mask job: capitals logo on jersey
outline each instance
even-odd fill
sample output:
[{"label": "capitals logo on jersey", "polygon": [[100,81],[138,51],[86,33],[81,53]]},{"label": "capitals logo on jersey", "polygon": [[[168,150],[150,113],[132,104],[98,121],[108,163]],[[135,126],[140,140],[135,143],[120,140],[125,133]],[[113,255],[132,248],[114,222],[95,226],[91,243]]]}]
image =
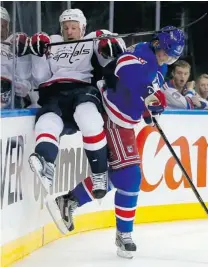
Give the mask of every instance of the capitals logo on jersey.
[{"label": "capitals logo on jersey", "polygon": [[[75,57],[90,54],[91,49],[85,48],[85,44],[83,44],[80,48],[76,49],[76,47],[71,47],[73,46],[67,47],[59,48],[53,57],[53,55],[51,55],[53,59],[57,61],[57,62],[61,59],[69,58],[69,63],[73,63],[72,58],[74,59]],[[77,60],[81,60],[78,58],[76,58],[75,61]]]}]

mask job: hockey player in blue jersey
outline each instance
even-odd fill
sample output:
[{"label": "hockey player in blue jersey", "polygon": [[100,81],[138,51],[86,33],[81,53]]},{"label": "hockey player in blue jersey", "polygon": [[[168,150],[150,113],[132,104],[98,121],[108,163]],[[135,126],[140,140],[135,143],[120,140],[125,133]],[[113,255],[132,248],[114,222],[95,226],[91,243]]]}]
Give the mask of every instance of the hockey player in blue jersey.
[{"label": "hockey player in blue jersey", "polygon": [[[140,166],[140,161],[137,148],[134,128],[140,121],[143,117],[147,123],[151,123],[153,115],[162,113],[166,105],[166,101],[164,95],[159,88],[157,78],[157,72],[163,64],[171,64],[179,58],[183,50],[184,44],[184,33],[180,30],[172,26],[166,27],[149,42],[135,45],[134,51],[121,54],[119,58],[110,63],[104,71],[104,81],[99,81],[98,86],[102,92],[103,104],[106,114],[103,115],[105,123],[105,130],[108,144],[109,154],[109,182],[108,186],[109,190],[113,187],[117,189],[115,195],[116,237],[116,244],[118,248],[118,255],[124,257],[132,258],[131,252],[136,251],[136,245],[133,241],[131,236],[135,215],[141,179]],[[67,194],[57,197],[56,202],[60,210],[63,220],[69,231],[74,229],[72,214],[75,209],[93,200],[92,185],[91,177],[88,177]]]}]

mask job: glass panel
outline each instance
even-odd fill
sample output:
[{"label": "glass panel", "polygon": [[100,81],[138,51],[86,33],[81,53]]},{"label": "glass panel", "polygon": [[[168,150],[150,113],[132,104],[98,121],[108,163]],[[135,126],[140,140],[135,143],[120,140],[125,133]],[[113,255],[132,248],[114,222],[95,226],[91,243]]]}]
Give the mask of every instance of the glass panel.
[{"label": "glass panel", "polygon": [[[89,1],[85,2],[79,1],[81,2],[77,2],[73,1],[75,2],[70,2],[71,8],[77,8],[82,10],[84,14],[87,19],[87,28],[86,33],[88,33],[94,31],[98,29],[108,29],[109,27],[109,2],[101,2]],[[42,1],[41,3],[42,13],[42,30],[47,33],[50,34],[60,33],[59,18],[59,17],[63,11],[67,9],[67,1],[61,1],[57,2],[57,1],[50,2],[46,1]]]},{"label": "glass panel", "polygon": [[7,109],[11,108],[12,104],[12,88],[13,66],[13,55],[11,46],[9,44],[10,35],[12,31],[12,2],[2,2],[1,5],[1,42],[6,42],[2,44],[1,45],[1,108],[3,109]]},{"label": "glass panel", "polygon": [[[208,63],[207,43],[208,21],[208,15],[203,20],[185,30],[186,34],[186,46],[184,50],[183,58],[191,64],[192,68],[192,74],[190,79],[196,79],[200,74],[204,73],[208,73]],[[180,26],[187,24],[195,20],[205,13],[208,8],[208,1],[187,1],[173,1],[171,2],[161,1],[161,26],[169,25]]]},{"label": "glass panel", "polygon": [[[119,1],[115,1],[114,14],[115,18],[114,23],[114,31],[118,33],[129,33],[147,31],[156,29],[155,28],[155,2],[148,1],[144,2],[138,1],[128,1],[123,2]],[[138,37],[129,37],[124,39],[126,43],[127,47],[132,45],[141,41],[146,41],[150,40],[150,36],[142,36]]]},{"label": "glass panel", "polygon": [[41,20],[42,27],[42,31],[47,33],[50,35],[55,34],[59,34],[60,30],[59,29],[59,17],[63,11],[67,9],[67,2],[65,1],[51,1],[53,2],[45,1],[41,1],[41,14],[42,22]]},{"label": "glass panel", "polygon": [[[28,94],[31,89],[31,62],[30,55],[20,56],[23,51],[25,46],[20,44],[13,46],[14,39],[13,36],[17,36],[19,32],[25,33],[30,36],[37,31],[36,8],[36,2],[29,1],[25,2],[16,1],[14,2],[1,2],[1,6],[3,6],[7,11],[10,17],[9,29],[8,36],[5,40],[4,36],[1,36],[1,41],[6,41],[12,45],[7,45],[3,44],[1,47],[1,108],[23,108],[30,104],[30,100],[28,103]],[[19,35],[21,39],[25,36],[23,35]],[[7,12],[4,9],[3,12]],[[2,19],[2,13],[1,16]]]}]

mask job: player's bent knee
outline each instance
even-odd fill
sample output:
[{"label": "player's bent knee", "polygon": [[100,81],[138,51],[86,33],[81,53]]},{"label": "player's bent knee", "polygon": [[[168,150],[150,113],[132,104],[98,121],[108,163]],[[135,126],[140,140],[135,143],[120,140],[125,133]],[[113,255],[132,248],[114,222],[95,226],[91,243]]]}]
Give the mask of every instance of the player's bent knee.
[{"label": "player's bent knee", "polygon": [[84,136],[91,136],[99,134],[103,131],[104,122],[102,117],[97,108],[95,104],[90,102],[86,102],[77,106],[74,115],[74,119],[76,122],[80,130]]},{"label": "player's bent knee", "polygon": [[35,125],[35,131],[36,135],[38,135],[42,133],[47,133],[52,134],[56,137],[59,137],[63,129],[64,125],[62,119],[56,114],[52,112],[48,112],[50,113],[46,113],[41,116],[40,116]]}]

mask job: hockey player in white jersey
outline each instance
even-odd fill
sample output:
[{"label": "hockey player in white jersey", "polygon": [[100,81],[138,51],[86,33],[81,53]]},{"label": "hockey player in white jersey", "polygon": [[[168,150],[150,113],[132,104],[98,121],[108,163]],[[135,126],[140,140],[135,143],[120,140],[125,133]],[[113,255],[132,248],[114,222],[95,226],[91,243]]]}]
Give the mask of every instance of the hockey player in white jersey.
[{"label": "hockey player in white jersey", "polygon": [[[29,37],[24,33],[15,33],[15,58],[13,55],[12,50],[10,45],[1,44],[1,108],[5,109],[11,107],[11,98],[12,82],[14,82],[15,94],[15,107],[18,108],[22,107],[22,97],[26,96],[31,87],[29,80],[31,73],[31,62],[29,53],[28,48],[28,44]],[[1,7],[0,11],[1,25],[1,41],[4,42],[4,41],[11,44],[13,43],[13,35],[9,36],[10,18],[9,14],[5,8]],[[12,72],[15,71],[15,79],[16,80],[12,81]],[[13,70],[13,60],[15,60],[15,69]]]},{"label": "hockey player in white jersey", "polygon": [[95,86],[97,80],[101,78],[101,67],[106,65],[116,56],[124,51],[124,44],[116,39],[76,43],[60,45],[51,47],[50,51],[45,47],[52,42],[56,42],[74,40],[78,40],[84,38],[92,38],[109,32],[104,30],[94,32],[84,37],[87,21],[82,11],[78,9],[70,9],[63,12],[59,19],[61,30],[61,35],[55,35],[49,36],[44,33],[37,33],[31,37],[30,46],[32,54],[32,75],[34,80],[39,88],[39,103],[42,107],[38,113],[36,118],[35,129],[36,144],[34,153],[30,155],[29,162],[32,170],[36,172],[46,190],[53,183],[55,166],[54,163],[58,152],[60,136],[77,130],[81,131],[83,138],[83,144],[92,171],[93,191],[95,198],[101,198],[107,193],[107,146],[106,137],[103,127],[104,123],[101,114],[102,108],[99,90]]}]

